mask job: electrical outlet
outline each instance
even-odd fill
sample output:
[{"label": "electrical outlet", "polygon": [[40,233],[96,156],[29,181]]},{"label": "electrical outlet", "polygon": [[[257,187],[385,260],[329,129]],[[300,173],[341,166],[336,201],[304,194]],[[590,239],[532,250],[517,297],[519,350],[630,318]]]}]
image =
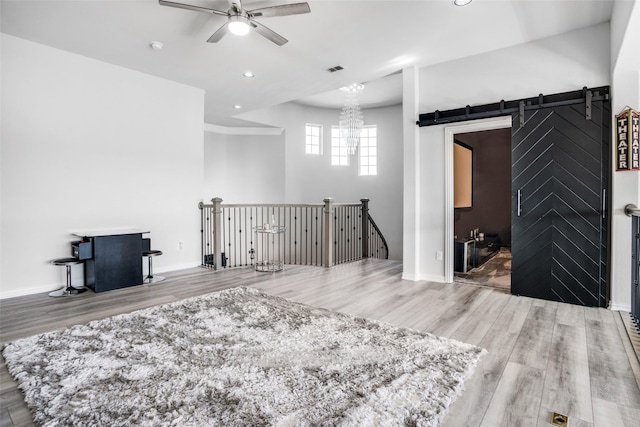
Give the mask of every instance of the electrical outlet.
[{"label": "electrical outlet", "polygon": [[437,252],[436,250],[436,260],[438,261],[442,261],[443,259],[443,251],[438,250]]},{"label": "electrical outlet", "polygon": [[178,242],[177,250],[178,248],[178,250],[182,250],[183,248],[183,242]]}]

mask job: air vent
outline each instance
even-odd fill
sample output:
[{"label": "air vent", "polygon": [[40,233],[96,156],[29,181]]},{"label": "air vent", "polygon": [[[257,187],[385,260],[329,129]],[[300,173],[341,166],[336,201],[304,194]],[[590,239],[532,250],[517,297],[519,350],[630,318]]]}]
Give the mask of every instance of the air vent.
[{"label": "air vent", "polygon": [[332,67],[327,70],[332,73],[338,71],[345,69],[342,66],[338,65],[333,67]]},{"label": "air vent", "polygon": [[565,427],[568,426],[569,421],[569,417],[565,415],[564,415],[554,412],[552,416],[551,424],[555,426]]}]

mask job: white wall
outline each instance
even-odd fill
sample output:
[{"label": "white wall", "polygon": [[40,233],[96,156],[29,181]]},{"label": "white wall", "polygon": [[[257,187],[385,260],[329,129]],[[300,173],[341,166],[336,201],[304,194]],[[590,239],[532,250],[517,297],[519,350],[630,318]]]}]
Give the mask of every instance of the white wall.
[{"label": "white wall", "polygon": [[205,132],[204,157],[204,203],[210,203],[211,198],[218,197],[223,198],[223,203],[283,203],[285,199],[285,152],[284,135],[231,135],[212,132]]},{"label": "white wall", "polygon": [[[244,114],[241,118],[285,129],[285,167],[286,171],[285,196],[287,203],[321,203],[324,198],[332,197],[336,203],[358,202],[365,197],[370,199],[370,212],[389,244],[390,259],[402,259],[402,167],[403,161],[402,122],[402,109],[400,105],[380,108],[363,109],[365,125],[377,125],[378,137],[378,176],[358,176],[356,156],[352,156],[350,166],[331,166],[330,151],[330,135],[331,125],[337,125],[340,110],[310,107],[292,103],[288,103],[274,107]],[[323,145],[324,154],[321,156],[305,155],[305,123],[321,124],[324,132]]]},{"label": "white wall", "polygon": [[[580,89],[584,86],[591,87],[609,85],[609,24],[602,24],[597,26],[542,40],[420,69],[418,86],[419,112],[424,113],[469,105],[475,105],[534,96],[540,93],[549,94]],[[404,270],[404,277],[445,282],[445,261],[436,260],[435,253],[445,249],[445,239],[453,239],[444,233],[446,220],[445,191],[445,146],[444,125],[420,128],[414,148],[405,150],[417,152],[419,159],[419,174],[415,174],[414,182],[419,191],[419,201],[413,212],[405,212],[405,222],[420,224],[417,230],[405,228],[404,237],[407,241],[416,237],[416,251],[421,254],[419,260]],[[405,182],[406,186],[412,177],[408,176]],[[412,126],[406,120],[404,126]]]},{"label": "white wall", "polygon": [[[611,62],[612,84],[612,112],[615,116],[629,105],[636,110],[640,109],[640,33],[640,6],[635,2],[617,1],[614,5],[611,24]],[[632,236],[631,219],[623,213],[625,204],[634,204],[640,207],[640,172],[636,171],[615,172],[615,155],[612,163],[613,177],[612,199],[611,286],[611,308],[631,312],[631,280],[632,262],[631,258]],[[615,126],[612,126],[612,141],[615,141]]]},{"label": "white wall", "polygon": [[[158,272],[199,265],[199,211],[196,204],[202,200],[204,91],[9,36],[1,33],[2,52],[1,243],[1,275],[0,292],[2,298],[54,289],[64,282],[64,269],[50,265],[49,260],[70,255],[71,231],[98,228],[139,227],[151,230],[152,246],[165,254],[153,261]],[[75,282],[83,282],[80,267],[74,267]],[[183,249],[178,251],[178,242],[183,242]]]}]

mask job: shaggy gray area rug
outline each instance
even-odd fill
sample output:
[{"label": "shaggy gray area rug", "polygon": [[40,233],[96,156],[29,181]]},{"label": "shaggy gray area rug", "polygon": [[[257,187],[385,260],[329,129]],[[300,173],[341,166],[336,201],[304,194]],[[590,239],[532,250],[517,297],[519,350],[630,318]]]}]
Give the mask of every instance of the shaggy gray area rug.
[{"label": "shaggy gray area rug", "polygon": [[37,424],[52,426],[213,426],[343,426],[438,425],[450,404],[461,391],[463,381],[473,370],[484,349],[424,333],[300,304],[247,288],[235,288],[210,294],[14,341],[6,346],[3,353],[10,371],[17,381]]}]

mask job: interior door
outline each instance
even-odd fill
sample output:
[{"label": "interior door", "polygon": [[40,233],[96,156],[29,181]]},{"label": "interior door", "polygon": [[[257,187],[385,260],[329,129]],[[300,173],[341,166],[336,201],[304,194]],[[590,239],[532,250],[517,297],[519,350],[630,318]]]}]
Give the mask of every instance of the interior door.
[{"label": "interior door", "polygon": [[586,118],[585,103],[541,108],[525,112],[525,121],[521,127],[520,113],[513,114],[512,141],[512,293],[522,295],[589,306],[606,306],[608,298],[607,281],[607,265],[608,227],[606,191],[608,187],[609,165],[609,126],[610,118],[608,101],[592,102],[591,119]]}]

